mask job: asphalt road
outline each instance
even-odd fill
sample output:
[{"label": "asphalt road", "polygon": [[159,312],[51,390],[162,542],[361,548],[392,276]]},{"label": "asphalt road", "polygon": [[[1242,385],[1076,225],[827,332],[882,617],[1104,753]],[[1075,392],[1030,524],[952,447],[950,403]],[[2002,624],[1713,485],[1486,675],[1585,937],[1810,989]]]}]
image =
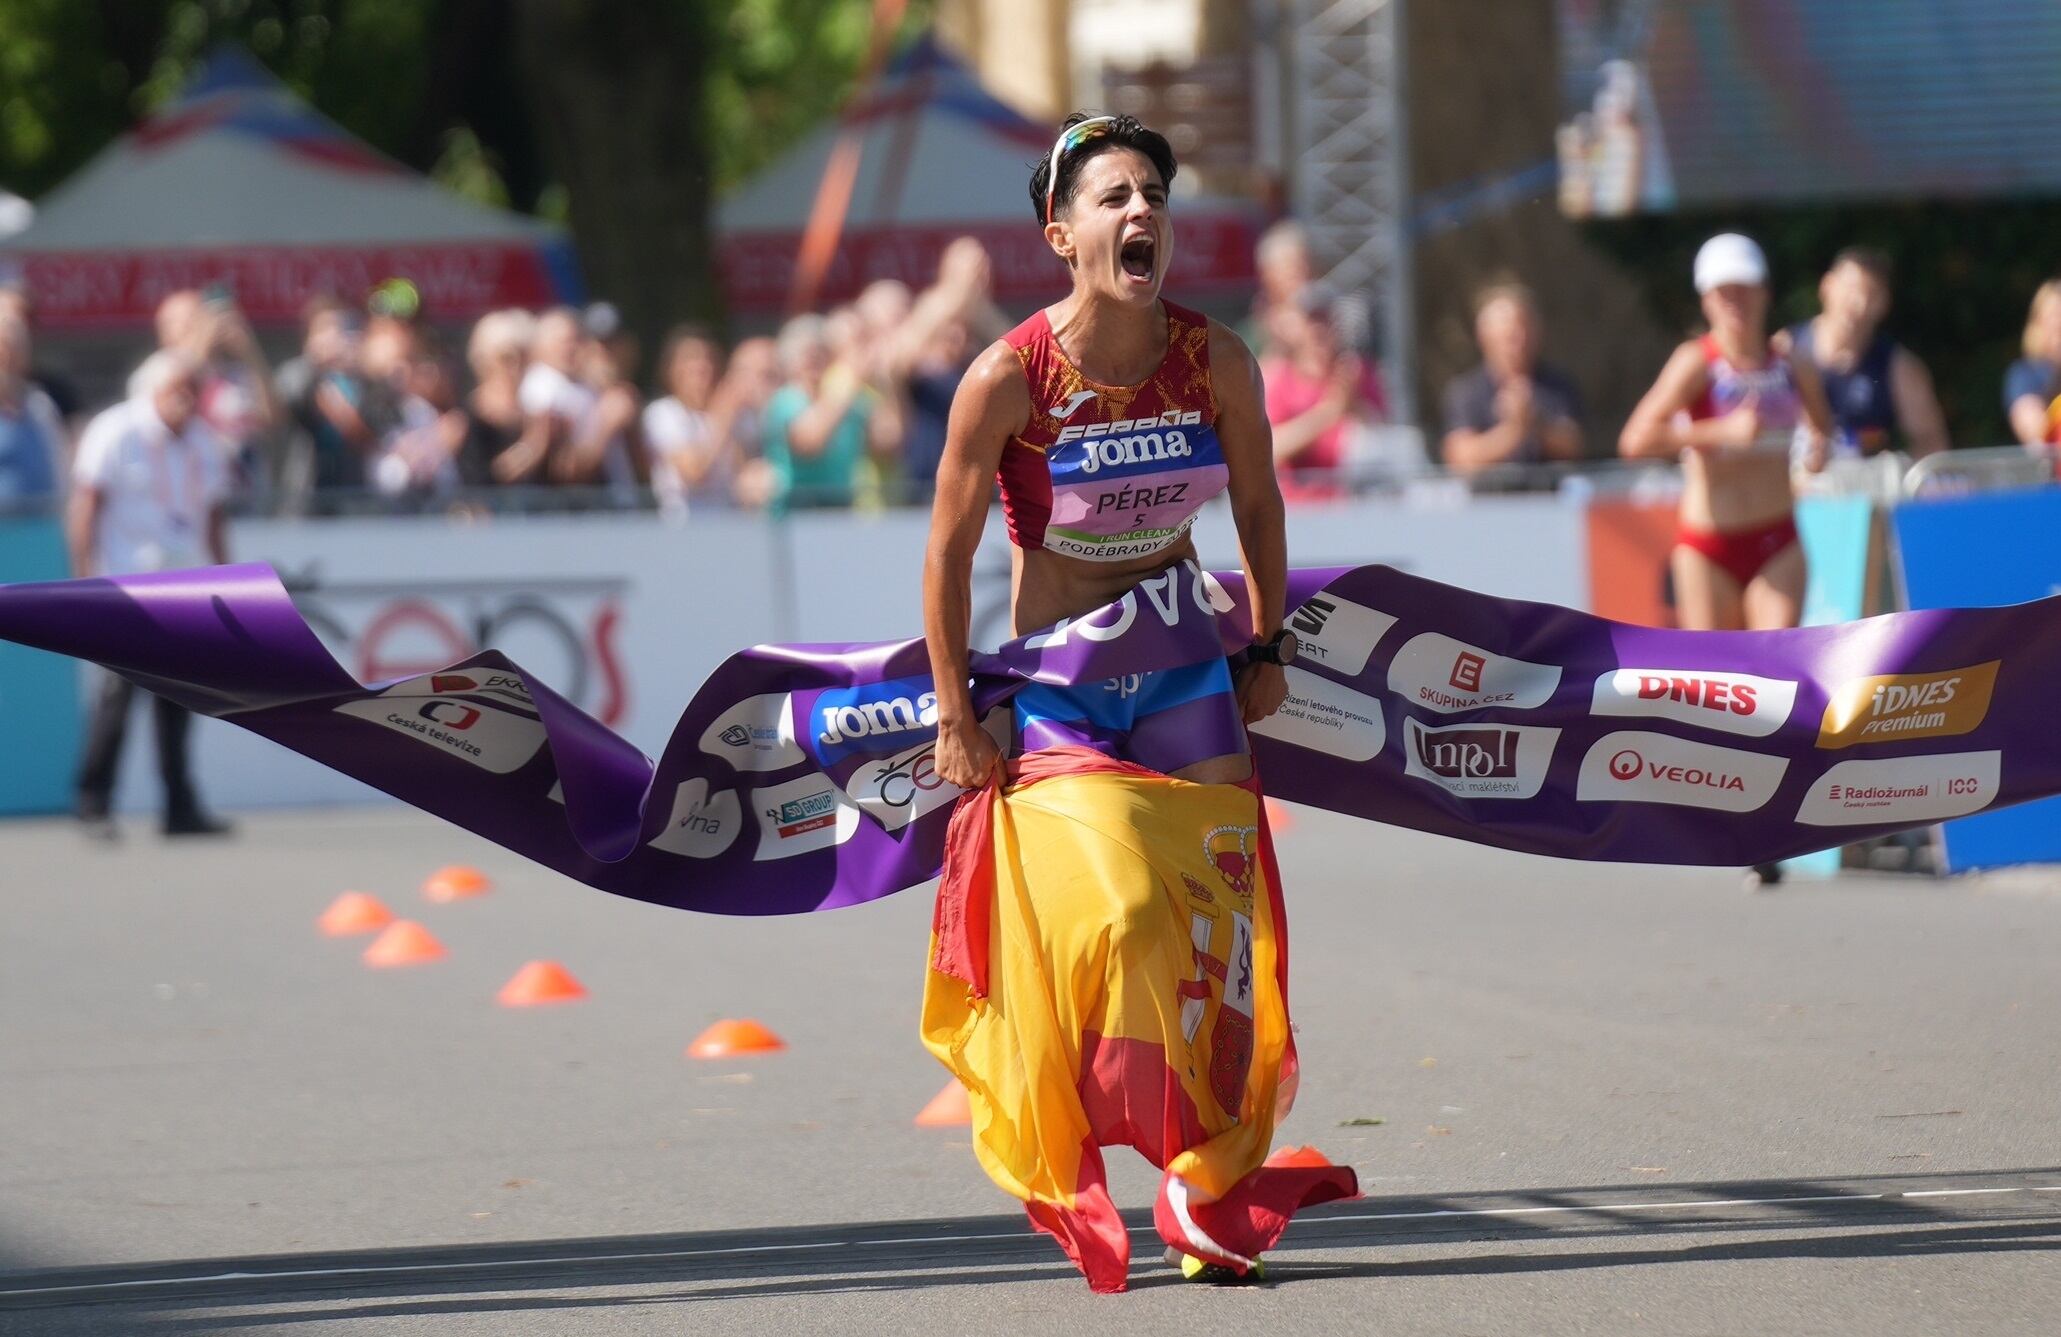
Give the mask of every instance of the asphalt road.
[{"label": "asphalt road", "polygon": [[[2061,875],[1939,882],[1858,877],[1755,896],[1728,872],[1555,864],[1303,812],[1284,841],[1304,1090],[1280,1137],[1356,1165],[1369,1196],[1300,1219],[1262,1288],[1217,1291],[1176,1282],[1142,1229],[1130,1296],[1096,1298],[976,1169],[963,1131],[911,1125],[944,1078],[914,1039],[929,897],[796,920],[724,921],[646,907],[569,884],[426,818],[386,809],[254,818],[234,842],[169,848],[138,827],[118,850],[88,848],[58,822],[0,825],[0,1333],[606,1334],[708,1332],[1192,1332],[1230,1324],[1292,1333],[2046,1333],[2061,1323],[2061,1186],[2054,1075],[2061,1033]],[[343,888],[367,889],[426,924],[451,951],[440,963],[376,972],[312,920]],[[786,1053],[727,1064],[684,1059],[682,1048],[711,1019],[750,1015],[786,1037]],[[592,996],[554,1009],[502,1009],[494,992],[530,958],[561,960]],[[475,901],[428,906],[415,889],[430,868],[459,859],[487,869],[498,889]],[[1111,1156],[1118,1202],[1143,1208],[1154,1177],[1134,1156]]]}]

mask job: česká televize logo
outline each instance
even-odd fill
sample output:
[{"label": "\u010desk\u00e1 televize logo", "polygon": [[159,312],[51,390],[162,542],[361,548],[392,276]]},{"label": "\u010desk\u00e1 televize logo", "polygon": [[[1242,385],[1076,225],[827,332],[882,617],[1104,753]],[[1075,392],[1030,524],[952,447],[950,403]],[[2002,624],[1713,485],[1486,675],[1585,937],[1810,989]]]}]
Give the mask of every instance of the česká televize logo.
[{"label": "\u010desk\u00e1 televize logo", "polygon": [[1629,730],[1608,733],[1586,752],[1577,775],[1577,800],[1655,803],[1736,812],[1757,811],[1772,798],[1789,765],[1787,759],[1650,732]]},{"label": "\u010desk\u00e1 televize logo", "polygon": [[1988,713],[2000,659],[1962,668],[1919,674],[1882,675],[1851,680],[1836,690],[1823,716],[1817,746],[1824,749],[1840,749],[1868,743],[1909,741],[1967,734],[1982,724]]},{"label": "\u010desk\u00e1 televize logo", "polygon": [[1623,668],[1599,676],[1594,686],[1591,713],[1597,716],[1640,717],[1664,719],[1705,729],[1751,737],[1772,735],[1790,716],[1797,691],[1797,682],[1738,673],[1666,668]]}]

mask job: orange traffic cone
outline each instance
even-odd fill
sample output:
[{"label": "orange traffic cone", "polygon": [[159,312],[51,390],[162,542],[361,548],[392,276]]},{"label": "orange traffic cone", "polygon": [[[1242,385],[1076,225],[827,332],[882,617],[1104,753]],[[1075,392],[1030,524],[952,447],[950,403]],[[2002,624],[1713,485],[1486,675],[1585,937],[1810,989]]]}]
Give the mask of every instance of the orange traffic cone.
[{"label": "orange traffic cone", "polygon": [[1318,1168],[1331,1166],[1335,1164],[1314,1147],[1305,1145],[1300,1147],[1282,1147],[1275,1150],[1264,1162],[1266,1166],[1280,1168]]},{"label": "orange traffic cone", "polygon": [[445,903],[482,895],[491,890],[491,883],[478,869],[464,865],[451,865],[438,870],[427,879],[422,889],[425,897],[432,902]]},{"label": "orange traffic cone", "polygon": [[340,894],[317,920],[321,933],[331,936],[350,936],[379,931],[393,921],[393,914],[380,900],[366,893],[351,891]]},{"label": "orange traffic cone", "polygon": [[519,1007],[574,1001],[587,997],[587,990],[561,965],[555,961],[537,960],[526,964],[498,991],[497,1000],[502,1006]]},{"label": "orange traffic cone", "polygon": [[758,1053],[776,1052],[786,1048],[785,1042],[761,1023],[753,1019],[722,1019],[709,1027],[692,1041],[685,1052],[688,1057],[703,1059],[723,1058]]},{"label": "orange traffic cone", "polygon": [[970,1102],[965,1088],[954,1078],[915,1116],[915,1125],[925,1127],[949,1127],[970,1125],[971,1119]]},{"label": "orange traffic cone", "polygon": [[1265,802],[1268,825],[1275,835],[1284,835],[1293,829],[1296,823],[1296,818],[1284,803],[1272,798],[1266,798]]},{"label": "orange traffic cone", "polygon": [[443,945],[420,924],[409,920],[395,920],[367,947],[362,958],[367,965],[378,967],[393,967],[439,960],[448,955]]}]

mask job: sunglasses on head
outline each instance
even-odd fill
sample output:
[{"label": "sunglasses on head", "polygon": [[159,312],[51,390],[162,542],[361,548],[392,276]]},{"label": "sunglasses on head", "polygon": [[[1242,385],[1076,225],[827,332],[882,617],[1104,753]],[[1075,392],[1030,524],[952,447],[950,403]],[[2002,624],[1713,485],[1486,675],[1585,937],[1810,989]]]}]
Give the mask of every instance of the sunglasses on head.
[{"label": "sunglasses on head", "polygon": [[1056,192],[1062,161],[1066,153],[1093,139],[1107,136],[1113,133],[1118,117],[1105,115],[1083,120],[1062,130],[1050,155],[1044,213],[1045,221],[1048,225],[1053,221]]}]

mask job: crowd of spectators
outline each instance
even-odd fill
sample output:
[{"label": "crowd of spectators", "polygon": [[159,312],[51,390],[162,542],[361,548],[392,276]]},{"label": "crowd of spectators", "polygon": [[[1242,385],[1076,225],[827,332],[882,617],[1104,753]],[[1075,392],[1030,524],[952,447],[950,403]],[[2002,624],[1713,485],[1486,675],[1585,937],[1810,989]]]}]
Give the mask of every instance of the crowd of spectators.
[{"label": "crowd of spectators", "polygon": [[[871,283],[850,304],[789,319],[775,334],[726,345],[701,325],[675,327],[649,362],[614,308],[495,311],[476,321],[461,348],[426,319],[413,286],[391,279],[360,304],[324,297],[306,309],[298,351],[273,370],[228,292],[174,291],[156,312],[156,347],[193,368],[196,419],[217,441],[237,504],[280,513],[653,506],[671,518],[715,507],[766,511],[918,503],[929,497],[955,387],[975,354],[1010,325],[993,300],[987,253],[966,237],[944,250],[934,283],[917,293],[893,279]],[[1447,384],[1433,431],[1393,423],[1365,296],[1319,282],[1306,237],[1292,220],[1271,227],[1258,243],[1256,300],[1239,329],[1258,355],[1284,493],[1292,503],[1332,498],[1363,484],[1441,472],[1484,486],[1551,486],[1558,470],[1596,453],[1576,383],[1548,359],[1539,302],[1520,282],[1494,283],[1474,298],[1479,363]],[[1889,264],[1878,252],[1852,248],[1836,257],[1819,284],[1820,314],[1785,333],[1821,369],[1838,426],[1835,453],[1922,455],[1946,447],[1946,425],[1923,362],[1882,331],[1892,292]],[[0,288],[0,510],[51,504],[75,474],[73,441],[87,429],[78,393],[34,361],[35,312],[22,290]],[[2003,399],[2013,434],[2033,448],[2061,441],[2061,279],[2036,293]]]}]

